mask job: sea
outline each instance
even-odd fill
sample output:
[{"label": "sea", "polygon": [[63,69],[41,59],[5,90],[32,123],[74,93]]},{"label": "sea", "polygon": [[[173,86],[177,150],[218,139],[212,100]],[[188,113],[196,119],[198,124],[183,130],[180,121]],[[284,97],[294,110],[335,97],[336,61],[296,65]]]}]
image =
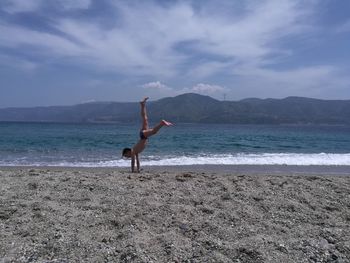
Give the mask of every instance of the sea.
[{"label": "sea", "polygon": [[[255,125],[199,124],[177,123],[171,127],[163,127],[158,134],[149,138],[148,146],[140,156],[141,166],[228,165],[288,165],[305,166],[316,165],[339,166],[350,166],[350,126],[292,125]],[[125,167],[130,166],[130,160],[122,158],[121,154],[123,147],[132,147],[139,139],[139,124],[75,124],[53,123],[24,123],[0,122],[0,166],[56,166],[79,167]]]}]

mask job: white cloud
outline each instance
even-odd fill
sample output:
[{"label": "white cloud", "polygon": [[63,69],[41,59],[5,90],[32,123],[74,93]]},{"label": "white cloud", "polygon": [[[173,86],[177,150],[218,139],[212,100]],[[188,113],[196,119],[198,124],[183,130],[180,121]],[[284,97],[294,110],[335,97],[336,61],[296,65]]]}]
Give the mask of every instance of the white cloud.
[{"label": "white cloud", "polygon": [[179,95],[185,93],[196,93],[204,95],[212,95],[217,96],[219,92],[220,94],[219,98],[220,96],[228,90],[228,89],[219,85],[211,84],[199,83],[189,88],[187,87],[178,89],[171,87],[168,86],[164,84],[159,81],[154,81],[156,82],[150,82],[142,85],[141,88],[142,87],[153,94],[152,96],[154,97],[154,95],[159,97],[160,95],[167,96],[174,96]]},{"label": "white cloud", "polygon": [[239,91],[239,97],[284,97],[293,95],[300,96],[304,96],[324,98],[339,98],[339,93],[337,92],[350,86],[350,80],[347,75],[347,72],[343,72],[334,66],[320,65],[321,66],[300,67],[296,69],[291,69],[280,71],[252,67],[241,68],[238,72],[240,79],[236,84],[238,86],[247,87]]},{"label": "white cloud", "polygon": [[[286,0],[248,0],[239,2],[242,10],[223,11],[216,3],[196,9],[191,5],[191,1],[178,1],[165,5],[160,5],[155,1],[134,2],[130,1],[111,1],[118,12],[118,23],[113,27],[102,27],[91,20],[68,19],[64,18],[53,20],[53,26],[64,34],[58,35],[47,32],[40,32],[26,28],[7,24],[0,24],[0,46],[19,48],[37,52],[39,56],[48,57],[48,64],[57,60],[90,67],[97,71],[104,71],[120,73],[127,76],[150,77],[167,81],[184,78],[190,79],[191,83],[200,83],[190,88],[182,89],[182,91],[206,93],[225,92],[233,87],[224,88],[216,85],[205,84],[201,82],[216,82],[209,79],[222,74],[234,76],[247,83],[251,83],[247,87],[260,87],[262,82],[267,86],[282,86],[291,91],[305,89],[318,86],[325,87],[326,83],[335,83],[333,79],[340,78],[336,68],[328,65],[320,65],[312,67],[298,67],[293,69],[277,70],[265,65],[277,66],[281,58],[293,56],[294,49],[285,47],[279,44],[288,37],[300,36],[307,37],[313,30],[308,20],[313,16],[314,5],[318,1]],[[37,9],[41,0],[13,0],[7,9],[12,8],[12,12]],[[179,91],[157,81],[142,86],[166,94],[174,94]],[[63,8],[88,8],[92,0],[81,0],[77,1],[61,0]],[[228,8],[232,8],[232,0],[223,1]],[[348,23],[343,26],[343,30],[349,27]]]},{"label": "white cloud", "polygon": [[211,94],[215,94],[219,92],[223,92],[227,91],[227,89],[221,86],[217,85],[213,85],[209,84],[200,83],[193,86],[191,90],[196,93]]},{"label": "white cloud", "polygon": [[90,4],[91,4],[91,0],[60,0],[59,4],[60,3],[64,9],[85,9],[89,8]]},{"label": "white cloud", "polygon": [[[37,48],[39,55],[45,54],[46,55],[59,55],[60,57],[65,56],[71,56],[79,54],[81,51],[80,47],[76,44],[66,39],[56,35],[26,29],[18,26],[10,25],[4,25],[0,24],[0,46],[16,47],[20,49],[26,49],[31,50],[32,47]],[[28,44],[30,47],[23,46]]]},{"label": "white cloud", "polygon": [[91,4],[91,0],[50,0],[52,1],[46,0],[47,1],[39,0],[10,0],[7,2],[5,2],[4,10],[12,14],[14,13],[29,12],[33,12],[38,11],[38,10],[43,3],[46,3],[51,2],[57,4],[59,8],[60,7],[67,10],[72,9],[88,9]]},{"label": "white cloud", "polygon": [[5,2],[5,5],[4,10],[10,13],[29,12],[31,12],[36,11],[41,4],[41,0],[10,0],[12,1]]},{"label": "white cloud", "polygon": [[[182,43],[192,43],[188,46],[195,52],[225,57],[231,62],[226,65],[232,68],[232,62],[247,63],[260,63],[268,55],[276,52],[276,48],[272,49],[268,46],[283,37],[300,32],[304,13],[296,4],[300,1],[284,0],[269,0],[265,1],[253,1],[254,4],[247,5],[245,15],[237,17],[211,15],[208,11],[198,12],[187,2],[178,2],[167,7],[148,2],[135,5],[129,2],[113,2],[120,12],[120,18],[122,23],[114,28],[105,29],[91,22],[68,19],[57,20],[56,28],[78,42],[71,42],[60,36],[24,29],[18,29],[13,33],[8,35],[2,44],[7,43],[18,45],[27,44],[51,49],[52,54],[71,57],[74,51],[74,59],[81,59],[93,66],[99,65],[103,70],[110,69],[128,74],[144,74],[168,77],[179,75],[179,65],[183,65],[189,59],[190,55],[175,47]],[[198,76],[212,74],[221,69],[218,63],[214,60],[205,66],[198,65]],[[86,0],[74,1],[74,5],[69,0],[61,2],[68,7],[87,7],[91,2]],[[59,44],[51,45],[54,38]],[[8,32],[14,27],[8,26]]]},{"label": "white cloud", "polygon": [[155,90],[161,92],[168,92],[173,91],[173,89],[164,84],[159,81],[154,81],[156,82],[150,82],[142,85],[143,88],[146,89],[151,90]]},{"label": "white cloud", "polygon": [[350,20],[347,21],[336,28],[336,32],[339,33],[349,32],[350,30]]},{"label": "white cloud", "polygon": [[37,68],[38,68],[38,64],[34,62],[30,61],[24,61],[15,57],[13,57],[6,55],[0,54],[0,66],[5,67],[12,67],[17,70],[20,70],[21,72],[34,73]]},{"label": "white cloud", "polygon": [[196,84],[191,87],[187,87],[175,90],[173,95],[177,95],[185,93],[195,93],[203,95],[208,95],[215,98],[220,99],[221,99],[224,94],[230,90],[226,88],[219,85],[213,84],[199,83],[197,84]]},{"label": "white cloud", "polygon": [[84,100],[79,103],[81,104],[83,104],[94,103],[98,101],[94,99],[87,99],[89,100]]},{"label": "white cloud", "polygon": [[198,79],[202,79],[210,77],[218,73],[227,73],[229,72],[229,68],[234,68],[234,63],[211,61],[213,62],[208,62],[200,63],[199,65],[195,65],[190,68],[186,73],[186,77],[191,78]]}]

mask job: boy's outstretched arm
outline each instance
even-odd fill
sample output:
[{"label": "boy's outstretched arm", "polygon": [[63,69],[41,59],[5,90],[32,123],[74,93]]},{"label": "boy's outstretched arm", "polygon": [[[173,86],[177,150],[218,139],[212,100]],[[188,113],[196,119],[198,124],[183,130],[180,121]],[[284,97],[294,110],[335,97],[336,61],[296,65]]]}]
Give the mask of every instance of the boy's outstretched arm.
[{"label": "boy's outstretched arm", "polygon": [[136,154],[136,162],[137,168],[137,172],[140,172],[140,164],[138,154]]},{"label": "boy's outstretched arm", "polygon": [[135,155],[132,155],[131,160],[131,171],[134,172],[135,168]]}]

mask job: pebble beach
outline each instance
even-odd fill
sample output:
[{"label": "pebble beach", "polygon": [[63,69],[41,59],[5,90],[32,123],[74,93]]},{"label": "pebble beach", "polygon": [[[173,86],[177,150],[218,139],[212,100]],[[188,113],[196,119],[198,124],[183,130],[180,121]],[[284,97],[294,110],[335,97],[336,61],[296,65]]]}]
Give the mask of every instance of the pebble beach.
[{"label": "pebble beach", "polygon": [[125,169],[83,168],[35,168],[14,167],[0,169],[0,262],[206,262],[350,262],[350,175],[266,174],[220,171],[201,171],[193,169],[172,170],[147,168],[139,174],[130,173]]}]

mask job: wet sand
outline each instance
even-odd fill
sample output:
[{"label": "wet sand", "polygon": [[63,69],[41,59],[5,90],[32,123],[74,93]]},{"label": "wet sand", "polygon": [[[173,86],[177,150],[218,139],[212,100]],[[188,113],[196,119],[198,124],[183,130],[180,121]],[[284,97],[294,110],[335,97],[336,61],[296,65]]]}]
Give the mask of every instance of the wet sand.
[{"label": "wet sand", "polygon": [[125,169],[39,168],[15,168],[0,168],[0,262],[350,262],[350,176],[345,174],[336,175],[291,173],[287,175],[265,172],[247,173],[243,171],[219,169],[185,169],[147,168],[140,174],[131,174]]}]

